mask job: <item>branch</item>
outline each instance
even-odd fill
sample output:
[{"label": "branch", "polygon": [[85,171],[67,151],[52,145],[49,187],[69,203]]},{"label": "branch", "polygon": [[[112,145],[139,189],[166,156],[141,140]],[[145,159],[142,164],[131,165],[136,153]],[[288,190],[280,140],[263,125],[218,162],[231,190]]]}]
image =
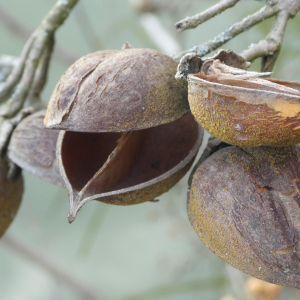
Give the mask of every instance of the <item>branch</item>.
[{"label": "branch", "polygon": [[240,1],[241,0],[221,0],[220,2],[201,13],[194,15],[196,16],[188,17],[180,21],[175,24],[175,28],[180,32],[184,30],[191,29],[195,28],[201,24],[212,18],[218,14],[229,8],[234,6],[236,3]]},{"label": "branch", "polygon": [[42,104],[40,99],[40,95],[45,85],[47,80],[48,70],[54,45],[54,38],[52,37],[49,41],[49,45],[43,52],[40,60],[36,70],[32,85],[25,101],[26,101],[25,106],[30,106],[36,109],[37,110],[43,109],[44,105]]},{"label": "branch", "polygon": [[100,295],[90,287],[85,284],[81,281],[71,276],[70,272],[66,273],[57,266],[47,258],[42,258],[35,250],[31,249],[22,243],[18,240],[6,234],[1,240],[3,245],[9,248],[24,258],[37,265],[43,269],[57,279],[58,281],[63,283],[78,294],[84,299],[97,300],[104,300],[104,297]]},{"label": "branch", "polygon": [[[251,61],[257,58],[262,56],[269,55],[273,56],[276,51],[280,49],[283,39],[287,23],[289,18],[289,14],[285,11],[281,11],[277,16],[269,35],[264,39],[257,44],[248,49],[243,51],[240,55],[244,57],[247,60]],[[272,61],[273,65],[276,61]],[[277,59],[278,52],[276,56]]]},{"label": "branch", "polygon": [[9,75],[12,71],[15,66],[16,66],[18,62],[18,58],[8,55],[0,54],[0,83],[6,80]]},{"label": "branch", "polygon": [[[248,60],[253,60],[259,57],[262,57],[262,71],[264,72],[272,70],[280,51],[286,26],[289,19],[295,17],[300,9],[300,0],[257,0],[266,3],[270,6],[265,6],[255,13],[245,18],[241,21],[236,23],[229,28],[212,39],[198,46],[195,46],[188,50],[180,52],[174,55],[173,58],[179,61],[185,54],[196,55],[202,57],[218,48],[241,33],[262,21],[275,15],[276,15],[276,20],[269,35],[263,40],[256,45],[242,52],[241,56],[242,56]],[[221,0],[219,3],[213,6],[202,13],[192,17],[188,17],[174,25],[181,30],[193,28],[204,22],[226,9],[235,5],[239,1]]]},{"label": "branch", "polygon": [[[19,62],[5,82],[0,85],[0,102],[4,102],[15,87],[15,89],[11,97],[5,104],[0,107],[0,116],[7,118],[12,117],[18,113],[23,107],[25,100],[28,95],[35,78],[35,74],[41,58],[43,51],[47,51],[47,48],[52,48],[53,46],[54,33],[65,20],[68,16],[70,11],[76,4],[79,0],[59,0],[46,16],[36,31],[31,35],[22,52]],[[50,55],[48,55],[48,60],[46,66],[50,60]]]},{"label": "branch", "polygon": [[178,53],[173,56],[174,60],[178,60],[186,54],[192,52],[196,53],[199,57],[203,57],[232,39],[239,34],[259,23],[264,20],[273,16],[280,10],[278,6],[270,7],[265,6],[253,14],[248,16],[241,21],[234,24],[226,30],[210,40],[198,46],[194,46],[193,48]]}]

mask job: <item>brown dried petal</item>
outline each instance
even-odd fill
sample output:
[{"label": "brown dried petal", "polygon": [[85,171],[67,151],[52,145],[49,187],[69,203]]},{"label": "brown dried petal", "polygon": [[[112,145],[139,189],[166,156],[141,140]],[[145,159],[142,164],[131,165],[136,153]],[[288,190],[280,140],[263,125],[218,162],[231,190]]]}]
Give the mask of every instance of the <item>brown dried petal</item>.
[{"label": "brown dried petal", "polygon": [[69,68],[56,87],[50,101],[45,119],[45,124],[48,128],[90,132],[120,132],[148,128],[173,121],[185,114],[189,111],[186,88],[174,78],[177,66],[176,62],[167,56],[155,50],[147,49],[126,49],[122,51],[115,52],[104,60],[91,63],[87,68],[85,64],[85,56]]},{"label": "brown dried petal", "polygon": [[228,66],[240,69],[245,70],[250,67],[251,63],[247,62],[244,57],[241,56],[235,53],[231,50],[226,50],[220,49],[217,54],[212,57],[207,59],[208,60],[218,60]]},{"label": "brown dried petal", "polygon": [[27,117],[17,126],[12,135],[7,152],[8,157],[17,165],[38,177],[65,188],[65,185],[59,171],[58,164],[56,157],[56,145],[59,132],[47,129],[44,128],[43,120],[45,116],[45,110],[39,111]]},{"label": "brown dried petal", "polygon": [[299,175],[300,163],[300,151],[297,147],[281,148],[246,148],[230,147],[218,151],[206,160],[198,169],[193,179],[188,206],[188,212],[191,223],[205,245],[231,265],[255,277],[272,283],[300,288],[300,245],[299,241],[300,227],[299,219],[300,215],[300,179]]},{"label": "brown dried petal", "polygon": [[24,188],[23,187],[23,181],[22,174],[15,182],[11,182],[7,179],[7,175],[9,168],[7,161],[2,158],[0,160],[0,237],[3,235],[13,220],[19,208],[20,203],[22,198]]},{"label": "brown dried petal", "polygon": [[203,71],[206,75],[206,69],[216,60],[218,60],[224,64],[228,66],[240,69],[245,70],[252,64],[247,62],[244,58],[230,50],[226,50],[220,49],[217,54],[210,58],[205,59],[204,61],[195,53],[189,53],[185,55],[181,58],[177,68],[177,72],[175,77],[178,79],[183,79],[187,80],[188,74],[195,74]]},{"label": "brown dried petal", "polygon": [[189,169],[201,144],[203,136],[203,129],[198,126],[192,115],[189,114],[173,122],[144,130],[122,133],[84,133],[67,131],[60,134],[58,141],[57,156],[59,160],[60,170],[68,188],[71,207],[68,221],[72,222],[81,206],[91,200],[97,200],[111,204],[122,205],[130,205],[148,201],[167,191],[182,178]]},{"label": "brown dried petal", "polygon": [[[210,134],[227,143],[240,146],[258,146],[262,145],[279,147],[293,145],[300,142],[300,94],[299,96],[300,87],[299,83],[284,81],[276,79],[260,80],[237,80],[231,79],[219,80],[213,75],[196,74],[194,75],[189,75],[189,101],[192,112],[197,120]],[[294,89],[296,92],[291,92],[290,88]]]}]

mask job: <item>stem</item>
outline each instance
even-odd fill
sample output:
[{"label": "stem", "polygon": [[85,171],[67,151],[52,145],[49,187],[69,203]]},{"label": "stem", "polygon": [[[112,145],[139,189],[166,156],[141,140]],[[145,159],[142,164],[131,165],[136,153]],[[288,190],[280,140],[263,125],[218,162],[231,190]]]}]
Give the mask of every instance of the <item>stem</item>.
[{"label": "stem", "polygon": [[31,50],[26,60],[25,65],[21,79],[19,84],[14,92],[10,98],[5,104],[1,106],[0,111],[0,116],[7,118],[13,117],[17,113],[22,109],[23,105],[32,85],[37,67],[39,61],[42,54],[43,49],[48,46],[49,38],[45,39],[45,36],[39,35],[34,42],[34,46]]},{"label": "stem", "polygon": [[26,99],[26,106],[36,107],[37,104],[40,108],[40,106],[38,102],[40,102],[40,94],[42,91],[46,83],[47,79],[48,70],[54,45],[54,38],[52,37],[49,41],[49,46],[43,51],[42,56],[37,67],[31,88],[28,95]]},{"label": "stem", "polygon": [[201,13],[194,15],[196,16],[188,17],[180,21],[175,24],[175,28],[180,32],[184,30],[196,28],[196,27],[212,18],[218,14],[229,8],[234,6],[236,3],[240,1],[241,0],[221,0],[220,2]]},{"label": "stem", "polygon": [[6,81],[0,84],[0,103],[2,102],[4,98],[8,95],[16,84],[17,84],[21,77],[24,69],[25,61],[29,53],[34,40],[34,34],[32,34],[26,43],[20,55],[18,63],[6,80]]},{"label": "stem", "polygon": [[[70,11],[79,0],[59,0],[50,11],[43,20],[41,24],[35,32],[31,35],[22,52],[21,58],[17,67],[12,72],[8,79],[0,87],[0,100],[5,101],[4,97],[8,95],[19,81],[19,84],[10,98],[0,109],[0,116],[7,118],[13,117],[15,115],[22,109],[26,98],[30,90],[35,78],[35,74],[40,60],[42,56],[43,51],[47,51],[47,47],[53,48],[52,40],[55,32],[68,16]],[[43,86],[43,83],[36,83],[35,85]],[[48,55],[48,60],[50,60],[51,55]],[[47,61],[44,65],[48,65]],[[45,79],[39,78],[43,81]]]},{"label": "stem", "polygon": [[174,59],[178,60],[187,53],[194,52],[200,57],[203,57],[232,39],[239,34],[259,23],[264,20],[273,16],[279,11],[279,6],[273,7],[269,7],[265,6],[253,14],[248,16],[241,21],[234,24],[226,30],[215,37],[204,43],[198,46],[196,46],[188,50],[183,51],[178,53],[173,56]]},{"label": "stem", "polygon": [[[183,56],[189,53],[194,54],[200,57],[204,56],[209,53],[218,48],[236,36],[241,33],[262,21],[275,15],[277,15],[276,20],[268,37],[252,47],[242,52],[241,56],[242,56],[248,60],[253,60],[259,57],[262,57],[262,71],[264,72],[272,70],[279,54],[287,22],[291,18],[295,17],[300,9],[300,0],[257,0],[269,5],[262,8],[257,12],[245,18],[241,21],[236,23],[226,30],[208,41],[200,45],[184,51],[176,53],[173,58],[179,61]],[[235,5],[239,1],[233,0],[221,0],[220,2],[203,12],[192,17],[188,17],[174,25],[180,31],[191,28],[194,28],[200,24],[208,20],[224,10]]]},{"label": "stem", "polygon": [[45,30],[49,33],[54,33],[58,28],[58,27],[62,25],[69,15],[69,14],[72,9],[77,3],[80,0],[58,0],[54,6],[47,15],[46,15],[41,24],[41,28]]},{"label": "stem", "polygon": [[277,16],[269,35],[251,48],[244,51],[239,55],[243,56],[247,60],[251,61],[255,59],[264,55],[272,55],[275,51],[279,49],[282,43],[285,30],[289,18],[289,14],[285,11],[281,11]]}]

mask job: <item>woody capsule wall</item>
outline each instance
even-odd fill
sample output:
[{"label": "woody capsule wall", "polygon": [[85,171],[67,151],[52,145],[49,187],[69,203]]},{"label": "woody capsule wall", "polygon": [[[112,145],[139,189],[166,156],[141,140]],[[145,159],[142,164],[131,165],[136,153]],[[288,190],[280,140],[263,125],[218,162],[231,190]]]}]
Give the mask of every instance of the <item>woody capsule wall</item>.
[{"label": "woody capsule wall", "polygon": [[[68,196],[66,190],[35,177],[25,170],[25,194],[17,216],[6,233],[6,238],[13,237],[38,253],[63,271],[98,293],[105,299],[158,299],[169,300],[220,299],[227,294],[234,294],[228,273],[236,278],[243,279],[242,273],[235,273],[225,267],[225,263],[205,248],[190,225],[186,212],[186,177],[167,193],[160,197],[157,203],[148,202],[138,205],[124,207],[109,205],[95,201],[88,204],[81,210],[75,222],[70,226],[66,219],[68,212]],[[48,83],[42,96],[46,106],[56,84],[61,76],[76,59],[89,53],[104,49],[120,49],[125,40],[138,48],[151,48],[164,52],[149,36],[141,23],[140,17],[134,13],[127,1],[116,1],[88,0],[80,2],[58,33],[56,39],[58,48],[63,48],[68,51],[68,63],[60,59],[59,52],[55,52],[50,68]],[[62,280],[58,280],[34,262],[30,261],[12,248],[2,239],[0,243],[0,299],[41,299],[50,300],[57,298],[71,300],[84,298]],[[220,15],[218,22],[202,25],[201,33],[194,31],[187,32],[182,43],[184,49],[206,40],[228,27],[233,19],[240,19],[261,6],[260,1],[247,1],[239,3],[233,10]],[[299,41],[294,38],[300,25],[298,15],[288,28],[278,62],[272,77],[295,81],[300,81],[298,69],[299,61]],[[0,6],[32,30],[36,27],[43,15],[52,7],[52,2],[36,0],[2,0]],[[1,39],[0,52],[18,56],[25,41],[22,37],[4,26],[1,19],[0,33]],[[227,44],[225,48],[234,49],[238,52],[267,34],[270,23],[266,22]],[[205,1],[192,1],[189,9],[184,12],[184,16],[199,12],[210,6],[213,2]],[[172,33],[174,23],[179,20],[167,12],[163,12],[160,17],[167,30]],[[296,289],[285,289],[281,295],[282,299],[296,299],[300,296]],[[95,29],[88,34],[84,31],[90,26]],[[253,66],[253,70],[259,70],[259,63]],[[174,6],[181,7],[174,2]]]}]

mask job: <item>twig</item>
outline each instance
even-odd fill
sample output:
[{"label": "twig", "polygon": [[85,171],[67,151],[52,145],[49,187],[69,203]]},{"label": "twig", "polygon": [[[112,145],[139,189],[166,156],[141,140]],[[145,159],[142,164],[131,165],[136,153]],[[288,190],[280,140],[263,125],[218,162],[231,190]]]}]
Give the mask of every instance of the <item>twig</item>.
[{"label": "twig", "polygon": [[187,53],[194,52],[200,57],[203,57],[232,39],[239,34],[259,23],[264,20],[273,16],[279,11],[279,6],[273,7],[269,7],[265,6],[253,14],[248,16],[241,21],[234,24],[226,30],[215,37],[204,43],[198,46],[194,46],[193,48],[178,53],[173,56],[174,59],[178,60]]},{"label": "twig", "polygon": [[[31,35],[32,31],[31,29],[27,27],[27,25],[23,23],[12,15],[7,12],[0,5],[0,22],[5,26],[23,38],[26,39]],[[74,61],[78,59],[78,55],[74,54],[58,45],[56,45],[54,53],[54,57],[58,59],[61,62],[69,66],[70,64],[74,63]]]},{"label": "twig", "polygon": [[23,72],[24,68],[25,61],[30,51],[32,44],[34,40],[34,35],[31,35],[27,42],[26,43],[19,58],[19,60],[17,64],[13,69],[11,73],[8,77],[5,82],[0,84],[0,102],[1,104],[1,99],[4,99],[11,91],[16,84],[17,84],[21,77]]},{"label": "twig", "polygon": [[229,8],[234,6],[236,3],[240,1],[241,0],[221,0],[220,2],[201,13],[194,15],[196,16],[188,17],[180,21],[175,24],[175,28],[180,32],[184,30],[191,29],[195,28],[201,24],[212,18],[218,14]]},{"label": "twig", "polygon": [[17,64],[18,60],[19,59],[15,57],[10,55],[0,55],[0,83],[6,80],[9,75]]},{"label": "twig", "polygon": [[7,82],[1,84],[0,89],[0,101],[6,100],[5,96],[7,96],[16,85],[16,88],[9,100],[0,108],[0,116],[7,118],[9,118],[17,114],[22,108],[34,81],[36,71],[43,52],[48,48],[53,47],[52,41],[53,43],[54,34],[57,29],[65,20],[69,14],[70,10],[74,7],[78,0],[59,0],[45,17],[39,27],[31,36],[26,44],[22,53],[20,61],[6,81]]},{"label": "twig", "polygon": [[104,297],[99,295],[99,293],[95,291],[80,280],[74,278],[68,271],[67,273],[62,270],[51,261],[49,257],[45,258],[41,257],[39,253],[31,249],[15,238],[7,234],[1,239],[2,244],[14,251],[24,258],[34,263],[49,273],[59,281],[63,283],[70,288],[80,295],[83,299],[98,300],[104,300]]},{"label": "twig", "polygon": [[[266,55],[273,55],[275,51],[279,50],[281,46],[287,23],[289,18],[289,14],[285,11],[281,11],[277,16],[269,35],[264,39],[257,44],[250,48],[244,51],[239,55],[243,56],[247,60],[251,61],[259,57]],[[273,60],[273,64],[275,63]]]},{"label": "twig", "polygon": [[33,81],[33,82],[28,95],[25,101],[26,101],[25,106],[30,106],[38,110],[42,109],[44,105],[41,105],[40,97],[40,93],[41,93],[46,83],[47,79],[48,70],[51,58],[53,48],[54,44],[54,38],[52,37],[49,41],[49,45],[42,54],[41,58],[37,67]]},{"label": "twig", "polygon": [[[188,50],[180,52],[174,55],[173,58],[179,61],[183,56],[189,53],[202,57],[218,48],[239,34],[252,27],[262,21],[275,15],[277,15],[276,20],[269,35],[266,38],[250,48],[242,52],[241,55],[248,60],[253,60],[259,57],[262,57],[262,71],[264,72],[272,70],[278,56],[283,39],[283,37],[288,19],[294,17],[300,9],[300,0],[257,0],[266,3],[270,6],[265,6],[255,13],[246,17],[241,21],[236,23],[229,28],[212,39],[198,46],[195,46]],[[188,17],[174,25],[181,31],[189,28],[193,28],[204,22],[226,9],[233,6],[238,1],[222,0],[220,2],[202,13],[192,17]]]}]

